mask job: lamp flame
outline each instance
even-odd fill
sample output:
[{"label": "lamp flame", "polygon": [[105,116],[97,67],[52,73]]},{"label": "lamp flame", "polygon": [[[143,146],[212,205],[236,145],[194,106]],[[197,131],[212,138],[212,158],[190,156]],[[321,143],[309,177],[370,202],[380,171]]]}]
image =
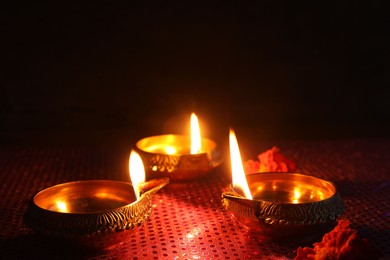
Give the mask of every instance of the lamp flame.
[{"label": "lamp flame", "polygon": [[145,171],[143,163],[141,158],[137,152],[131,150],[129,162],[129,167],[130,177],[133,187],[137,200],[139,199],[140,195],[139,183],[140,184],[144,182],[145,182]]},{"label": "lamp flame", "polygon": [[191,116],[191,154],[196,154],[200,152],[201,148],[201,138],[199,125],[197,115],[196,117],[195,113],[192,113]]},{"label": "lamp flame", "polygon": [[246,199],[252,199],[252,196],[246,179],[243,165],[236,136],[233,130],[231,128],[230,131],[229,137],[230,151],[231,164],[232,174],[232,180],[233,188],[239,190],[243,192]]}]

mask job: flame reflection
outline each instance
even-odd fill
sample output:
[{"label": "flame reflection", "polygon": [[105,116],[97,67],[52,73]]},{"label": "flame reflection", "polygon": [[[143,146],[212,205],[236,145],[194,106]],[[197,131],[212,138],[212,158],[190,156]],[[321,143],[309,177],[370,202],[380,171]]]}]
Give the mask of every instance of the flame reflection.
[{"label": "flame reflection", "polygon": [[176,148],[172,146],[166,146],[165,149],[166,154],[172,155],[176,153]]},{"label": "flame reflection", "polygon": [[56,206],[59,212],[61,212],[65,213],[69,212],[66,202],[62,201],[56,201],[55,204],[56,202]]},{"label": "flame reflection", "polygon": [[292,203],[294,204],[298,204],[299,202],[300,197],[301,199],[301,193],[299,188],[295,187],[294,190],[293,198]]}]

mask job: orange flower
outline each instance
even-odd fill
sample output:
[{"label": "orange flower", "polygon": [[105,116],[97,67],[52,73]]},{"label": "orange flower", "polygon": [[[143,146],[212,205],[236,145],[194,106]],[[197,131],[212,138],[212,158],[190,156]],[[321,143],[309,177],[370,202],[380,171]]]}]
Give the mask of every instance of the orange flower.
[{"label": "orange flower", "polygon": [[339,220],[338,225],[331,231],[323,236],[322,241],[313,244],[314,248],[305,247],[303,248],[299,246],[295,260],[315,260],[358,259],[379,259],[380,253],[370,245],[369,241],[365,238],[361,239],[358,235],[357,231],[349,227],[350,221],[346,220]]},{"label": "orange flower", "polygon": [[280,153],[278,147],[275,146],[270,149],[258,155],[259,161],[249,160],[244,165],[246,173],[251,174],[249,173],[266,172],[285,172],[294,171],[296,168],[294,161],[286,158]]}]

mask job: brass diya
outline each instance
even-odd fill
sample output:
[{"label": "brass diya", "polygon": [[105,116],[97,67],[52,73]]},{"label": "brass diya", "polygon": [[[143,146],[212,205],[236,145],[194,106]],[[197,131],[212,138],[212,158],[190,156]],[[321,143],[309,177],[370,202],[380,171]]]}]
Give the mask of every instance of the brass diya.
[{"label": "brass diya", "polygon": [[220,165],[221,161],[218,159],[217,144],[209,138],[201,138],[201,150],[195,154],[191,154],[191,140],[190,136],[169,134],[167,135],[162,135],[147,137],[140,140],[136,143],[136,150],[140,155],[145,166],[146,176],[147,179],[166,177],[173,181],[182,180],[190,180],[206,176],[210,171]]},{"label": "brass diya", "polygon": [[258,173],[247,175],[246,177],[253,199],[247,199],[233,189],[222,194],[222,203],[224,208],[228,210],[237,221],[247,227],[249,231],[260,236],[262,239],[278,241],[289,240],[302,236],[312,235],[330,228],[341,214],[343,210],[343,204],[339,193],[333,183],[311,176],[295,173]]},{"label": "brass diya", "polygon": [[140,185],[141,197],[137,200],[131,183],[107,180],[95,180],[68,182],[50,187],[39,192],[33,197],[28,207],[24,217],[25,223],[37,233],[50,238],[57,238],[66,243],[88,249],[107,250],[122,242],[132,235],[132,231],[146,221],[152,213],[152,196],[163,187],[169,183],[169,179],[163,178],[149,181]]}]

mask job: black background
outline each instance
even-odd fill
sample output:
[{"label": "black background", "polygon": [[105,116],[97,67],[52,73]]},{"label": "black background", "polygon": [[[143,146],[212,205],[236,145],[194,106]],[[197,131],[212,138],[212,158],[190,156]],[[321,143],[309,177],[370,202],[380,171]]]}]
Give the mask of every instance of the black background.
[{"label": "black background", "polygon": [[232,126],[238,135],[267,140],[281,139],[389,137],[389,68],[388,19],[381,1],[348,4],[341,1],[316,2],[232,1],[181,1],[177,2],[157,1],[129,1],[125,4],[105,3],[83,4],[43,4],[19,2],[2,7],[1,17],[5,26],[3,33],[2,62],[4,66],[0,92],[0,145],[131,143],[143,136],[164,133],[183,133],[188,130],[189,114],[194,111],[199,116],[204,135],[223,140]]}]

